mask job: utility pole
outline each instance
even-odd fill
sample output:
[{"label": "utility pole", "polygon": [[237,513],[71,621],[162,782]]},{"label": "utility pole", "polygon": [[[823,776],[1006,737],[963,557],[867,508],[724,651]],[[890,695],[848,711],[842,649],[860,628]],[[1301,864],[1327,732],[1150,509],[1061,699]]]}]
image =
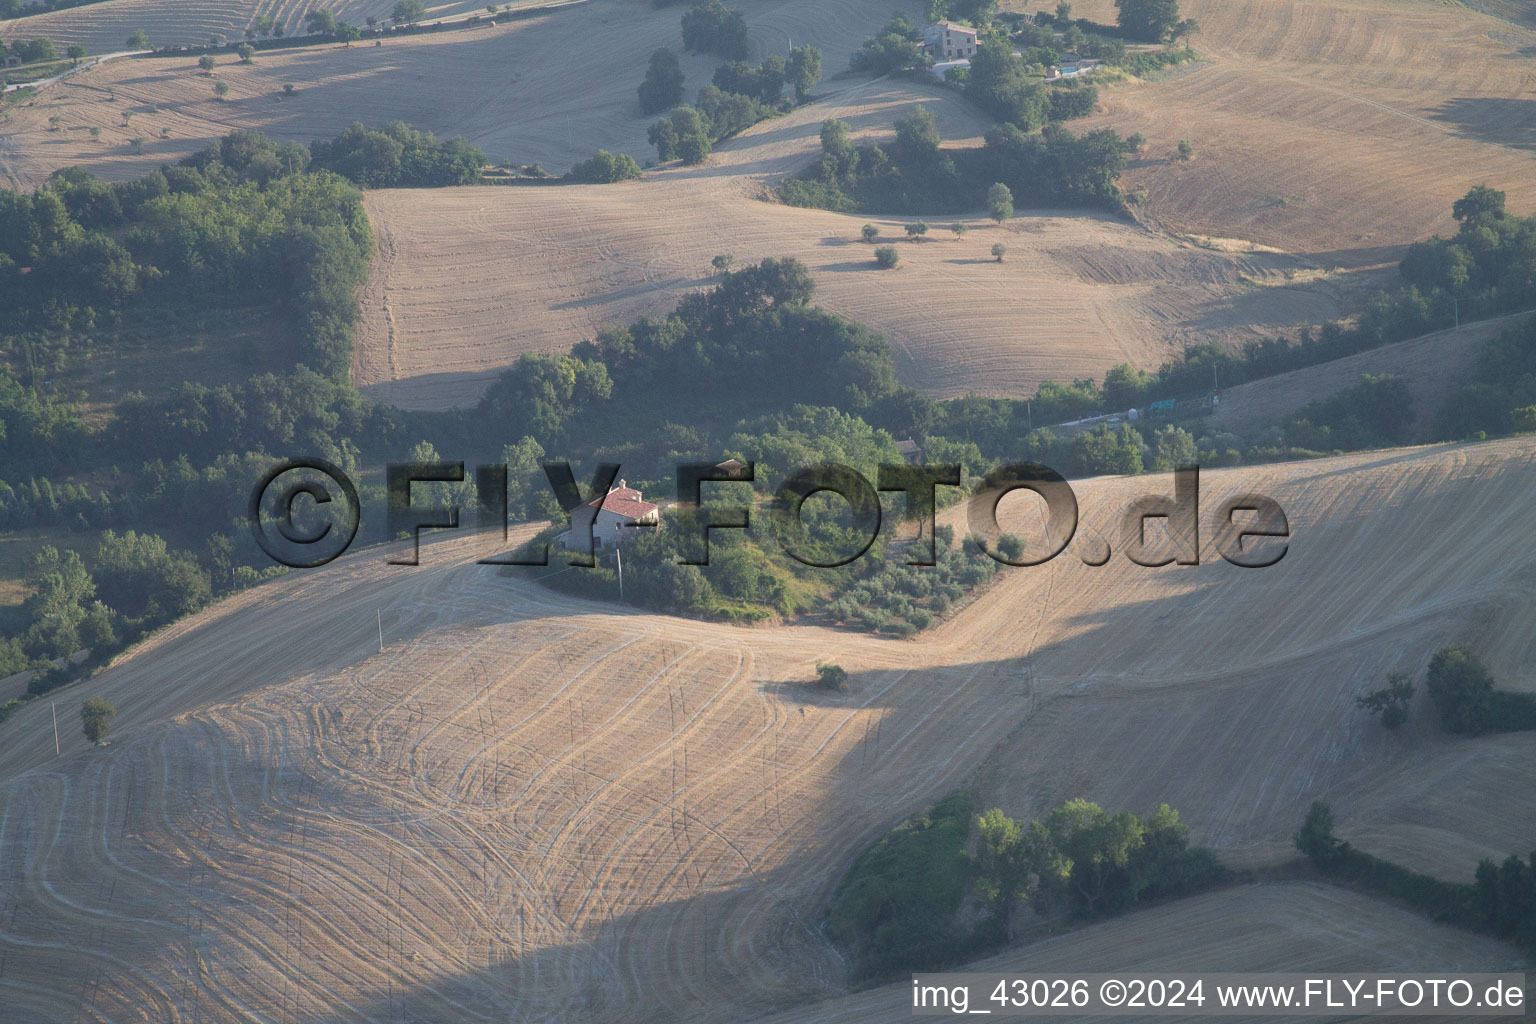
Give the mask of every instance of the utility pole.
[{"label": "utility pole", "polygon": [[57,722],[56,701],[51,702],[53,722],[53,728],[56,752],[57,757],[60,753],[60,745]]},{"label": "utility pole", "polygon": [[384,653],[384,646],[382,636],[382,624],[381,609],[376,609],[378,628],[379,652]]},{"label": "utility pole", "polygon": [[623,600],[623,592],[622,561],[621,550],[616,543],[615,554],[618,576],[619,592],[619,596],[621,603]]}]

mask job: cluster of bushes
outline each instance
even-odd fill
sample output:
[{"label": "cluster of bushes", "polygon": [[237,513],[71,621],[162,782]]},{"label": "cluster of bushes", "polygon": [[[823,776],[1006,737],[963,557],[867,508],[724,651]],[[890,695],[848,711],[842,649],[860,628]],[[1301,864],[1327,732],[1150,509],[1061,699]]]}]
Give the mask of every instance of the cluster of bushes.
[{"label": "cluster of bushes", "polygon": [[682,102],[685,77],[676,55],[669,49],[663,47],[654,51],[649,61],[646,77],[638,88],[638,98],[643,114],[654,114],[672,108]]},{"label": "cluster of bushes", "polygon": [[1008,124],[988,131],[985,146],[943,150],[935,117],[922,106],[896,123],[897,137],[888,148],[873,143],[854,146],[847,123],[831,118],[822,127],[823,157],[814,168],[781,184],[780,195],[788,205],[877,213],[957,212],[989,206],[989,194],[1001,183],[1012,197],[1037,205],[1082,206],[1123,210],[1123,197],[1117,181],[1125,165],[1126,143],[1110,128],[1077,136],[1055,124],[1038,133],[1026,133]]},{"label": "cluster of bushes", "polygon": [[0,0],[0,18],[5,20],[29,16],[56,10],[62,10],[97,2],[101,0]]},{"label": "cluster of bushes", "polygon": [[1462,644],[1450,644],[1439,650],[1431,660],[1426,679],[1426,689],[1444,727],[1449,732],[1473,735],[1536,729],[1536,695],[1495,690],[1492,675],[1469,648]]},{"label": "cluster of bushes", "polygon": [[1442,401],[1429,428],[1432,440],[1451,440],[1536,431],[1536,315],[1523,320],[1482,345],[1472,378],[1451,391]]},{"label": "cluster of bushes", "polygon": [[[69,662],[56,669],[50,662],[70,658],[83,649],[90,649],[94,663],[100,663],[124,644],[157,627],[197,610],[210,600],[213,593],[207,570],[190,553],[171,551],[161,537],[129,531],[121,535],[109,530],[103,533],[89,568],[77,552],[46,546],[37,554],[26,579],[32,592],[22,609],[30,625],[10,642],[12,652],[19,650],[38,671],[29,682],[29,693],[35,696],[61,685],[72,674]],[[18,669],[14,663],[0,668]]]},{"label": "cluster of bushes", "polygon": [[747,57],[747,28],[744,18],[737,12],[729,10],[720,0],[701,0],[682,16],[682,35],[685,51],[715,54],[727,60],[741,60]]},{"label": "cluster of bushes", "polygon": [[869,39],[852,55],[850,63],[852,70],[877,75],[883,75],[925,63],[921,32],[901,14],[896,14],[881,31]]},{"label": "cluster of bushes", "polygon": [[625,154],[613,154],[600,149],[593,157],[575,164],[564,178],[577,183],[597,184],[612,183],[640,177],[641,169],[633,158]]},{"label": "cluster of bushes", "polygon": [[335,172],[366,188],[405,187],[437,187],[470,184],[478,181],[487,163],[486,155],[462,139],[437,140],[431,132],[417,131],[396,120],[379,129],[370,129],[357,122],[330,142],[320,141],[311,144],[310,151],[315,167]]},{"label": "cluster of bushes", "polygon": [[[4,43],[0,41],[0,56],[7,52],[19,58],[23,64],[28,64],[55,61],[61,57],[53,41],[45,36],[29,40],[15,39],[10,42],[8,52]],[[77,62],[87,56],[83,46],[70,45],[66,52],[68,58]]]},{"label": "cluster of bushes", "polygon": [[1362,374],[1359,383],[1329,398],[1313,401],[1296,412],[1283,429],[1283,443],[1291,448],[1314,451],[1345,451],[1402,445],[1410,442],[1415,414],[1413,401],[1403,378],[1389,374]]},{"label": "cluster of bushes", "polygon": [[774,108],[750,96],[725,92],[713,83],[701,90],[694,106],[679,106],[669,116],[653,124],[648,131],[648,140],[656,147],[658,160],[664,162],[680,158],[685,164],[699,164],[708,157],[715,142],[734,134],[774,114]]},{"label": "cluster of bushes", "polygon": [[[887,557],[871,563],[876,569],[862,579],[850,579],[834,590],[822,607],[831,621],[873,632],[883,632],[898,636],[910,636],[928,627],[973,589],[991,580],[1002,566],[975,542],[954,549],[952,527],[939,526],[935,532],[938,560],[934,567],[909,566]],[[1006,534],[999,543],[1003,554],[1013,558],[1022,553],[1022,542]]]},{"label": "cluster of bushes", "polygon": [[984,943],[956,920],[970,882],[971,862],[965,850],[972,823],[972,796],[963,789],[909,818],[858,855],[835,891],[825,917],[825,934],[852,957],[851,979],[855,982],[873,982],[909,969],[935,969],[961,962],[983,948]]},{"label": "cluster of bushes", "polygon": [[[132,182],[106,184],[80,168],[65,169],[34,194],[0,193],[0,300],[9,310],[10,350],[18,333],[32,331],[48,367],[47,335],[65,342],[71,332],[88,332],[148,309],[218,300],[232,305],[256,295],[268,296],[289,315],[298,345],[289,358],[341,377],[348,371],[352,328],[358,313],[353,290],[362,283],[372,250],[372,235],[356,188],[338,177],[306,171],[308,152],[299,146],[278,146],[252,133],[236,133],[191,157]],[[32,344],[28,362],[37,367],[38,345]]]},{"label": "cluster of bushes", "polygon": [[1400,900],[1440,922],[1489,933],[1513,942],[1528,952],[1536,952],[1536,850],[1528,861],[1513,853],[1500,865],[1487,857],[1478,863],[1474,883],[1454,883],[1416,872],[1395,863],[1364,852],[1335,837],[1333,815],[1328,803],[1313,801],[1294,840],[1296,847],[1323,873],[1380,894]]},{"label": "cluster of bushes", "polygon": [[113,502],[104,488],[92,496],[87,486],[65,481],[56,489],[47,477],[34,477],[12,486],[0,478],[0,530],[65,524],[77,529],[104,528],[115,522]]},{"label": "cluster of bushes", "polygon": [[[995,808],[976,819],[976,856],[965,853],[972,826],[970,794],[963,789],[906,821],[858,856],[835,892],[825,920],[826,934],[851,955],[853,980],[867,983],[914,971],[935,970],[968,959],[1013,938],[1012,917],[1026,902],[1044,916],[1098,918],[1123,912],[1134,906],[1184,896],[1224,880],[1228,874],[1210,850],[1188,846],[1187,827],[1166,803],[1145,818],[1126,812],[1111,814],[1087,800],[1070,800],[1042,819],[1020,824]],[[973,924],[965,924],[967,899],[983,914]]]}]

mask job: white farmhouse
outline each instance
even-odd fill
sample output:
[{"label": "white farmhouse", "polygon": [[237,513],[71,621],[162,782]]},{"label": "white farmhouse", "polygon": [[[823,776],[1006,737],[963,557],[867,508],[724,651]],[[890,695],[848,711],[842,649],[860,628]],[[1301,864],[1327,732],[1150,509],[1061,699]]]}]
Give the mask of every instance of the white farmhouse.
[{"label": "white farmhouse", "polygon": [[975,55],[977,48],[977,29],[942,20],[928,26],[924,33],[924,49],[937,61],[950,61],[969,58]]},{"label": "white farmhouse", "polygon": [[[597,509],[592,531],[594,552],[608,552],[619,546],[643,529],[656,526],[659,522],[659,505],[644,501],[640,491],[627,487],[626,481],[621,481],[602,498],[595,498],[585,503],[584,509],[573,513],[573,520],[581,523],[581,512],[586,509]],[[581,541],[572,538],[573,531],[567,531],[556,538],[557,544],[568,549],[579,549]]]}]

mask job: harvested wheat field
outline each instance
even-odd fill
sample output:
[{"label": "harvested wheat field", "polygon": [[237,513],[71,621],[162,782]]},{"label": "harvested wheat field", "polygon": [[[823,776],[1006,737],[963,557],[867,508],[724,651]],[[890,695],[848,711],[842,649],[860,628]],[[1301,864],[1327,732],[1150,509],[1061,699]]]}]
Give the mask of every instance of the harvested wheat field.
[{"label": "harvested wheat field", "polygon": [[[892,344],[899,378],[933,395],[1029,395],[1043,381],[1096,377],[1118,362],[1155,367],[1193,342],[1241,340],[1338,315],[1343,285],[1327,280],[1291,281],[1306,264],[1280,254],[1216,252],[1107,217],[1040,210],[996,227],[978,211],[960,218],[972,229],[959,241],[948,231],[952,218],[934,218],[924,242],[905,241],[905,219],[873,218],[786,207],[762,200],[769,185],[816,159],[822,118],[844,117],[860,135],[890,135],[890,124],[920,103],[936,112],[945,139],[975,141],[986,124],[967,103],[940,89],[882,80],[848,86],[822,101],[754,127],[721,148],[701,168],[674,167],[622,185],[377,191],[366,198],[379,243],[354,362],[354,381],[370,395],[411,409],[473,404],[496,374],[526,351],[563,351],[606,326],[670,312],[684,292],[712,284],[711,257],[729,251],[740,264],[771,256],[797,256],[813,271],[820,305],[881,330]],[[866,221],[882,227],[882,242],[899,242],[902,263],[894,272],[875,269],[871,247],[856,241]],[[991,245],[1002,239],[1009,248],[1004,263],[990,257]]]},{"label": "harvested wheat field", "polygon": [[[233,130],[258,130],[279,141],[309,142],[333,137],[356,120],[375,126],[397,119],[445,137],[465,137],[496,162],[539,163],[559,174],[600,147],[644,159],[652,153],[645,131],[655,118],[641,113],[636,93],[652,50],[666,45],[678,53],[690,96],[707,83],[720,61],[713,56],[681,53],[680,7],[655,8],[648,0],[592,0],[503,24],[386,39],[382,46],[336,44],[259,52],[249,66],[230,53],[220,54],[214,77],[199,72],[196,55],[116,60],[44,89],[36,99],[12,111],[0,137],[0,169],[13,187],[38,185],[60,167],[81,163],[105,179],[131,178],[191,153]],[[787,53],[790,41],[819,37],[828,75],[842,69],[863,38],[890,16],[891,4],[872,8],[855,0],[759,0],[745,5],[755,57]],[[43,17],[81,17],[140,0],[111,0]],[[212,91],[217,80],[230,86],[222,102]],[[146,139],[139,153],[129,143],[134,137]],[[824,83],[823,91],[847,83]]]},{"label": "harvested wheat field", "polygon": [[[1433,233],[1454,233],[1450,204],[1477,183],[1508,190],[1511,210],[1524,214],[1536,208],[1532,151],[1536,143],[1536,70],[1530,61],[1536,30],[1454,3],[1435,0],[1187,0],[1180,9],[1201,24],[1193,44],[1204,60],[1166,73],[1153,81],[1118,85],[1101,92],[1100,114],[1079,124],[1145,133],[1151,148],[1125,175],[1125,187],[1146,189],[1143,212],[1170,229],[1205,236],[1231,237],[1310,255],[1322,266],[1358,267],[1395,259],[1398,248]],[[1115,10],[1109,0],[1076,3],[1074,15],[1113,22]],[[1194,143],[1196,159],[1184,164],[1170,156],[1181,138]]]},{"label": "harvested wheat field", "polygon": [[[1439,642],[1471,638],[1505,686],[1531,689],[1533,558],[1515,542],[1529,531],[1536,442],[1526,439],[1205,473],[1203,510],[1233,491],[1264,491],[1285,506],[1293,533],[1289,555],[1271,569],[1241,570],[1215,560],[1208,531],[1201,567],[1142,569],[1117,556],[1097,569],[1079,560],[1126,499],[1168,482],[1152,476],[1081,483],[1084,539],[1046,567],[1014,570],[953,620],[912,643],[804,627],[746,629],[637,613],[557,595],[479,565],[470,539],[427,544],[420,569],[386,566],[377,548],[245,593],[159,635],[91,685],[123,710],[112,746],[90,750],[72,729],[58,759],[41,701],[11,719],[0,755],[0,997],[24,1019],[293,1020],[739,1020],[843,993],[842,962],[815,929],[820,904],[859,848],[920,805],[973,776],[983,799],[1022,814],[1075,794],[1141,812],[1164,799],[1181,809],[1194,838],[1240,864],[1288,860],[1284,838],[1313,797],[1335,801],[1340,835],[1378,842],[1412,825],[1411,863],[1458,876],[1475,856],[1507,853],[1536,811],[1536,736],[1449,740],[1424,730],[1422,706],[1406,735],[1386,738],[1350,702],[1393,664],[1415,671]],[[1096,964],[1154,964],[1135,948],[1177,933],[1165,956],[1222,949],[1222,967],[1507,968],[1512,952],[1326,887],[1274,885],[1220,892],[1061,937],[1037,948],[1043,963],[1093,950]],[[851,674],[849,692],[830,696],[807,686],[815,662],[833,652]],[[1029,538],[1030,507],[1011,498],[1003,509]],[[73,723],[82,693],[61,696],[59,719]],[[1274,925],[1239,943],[1250,917]]]},{"label": "harvested wheat field", "polygon": [[[1434,962],[1459,971],[1520,971],[1523,961],[1505,945],[1427,922],[1408,913],[1339,889],[1295,882],[1249,886],[1206,894],[1055,937],[965,966],[967,972],[1022,974],[1136,972],[1174,974],[1196,962],[1209,972],[1408,971],[1423,963]],[[884,1024],[911,1012],[911,984],[901,982],[768,1017],[762,1024]],[[1237,1021],[1274,1020],[1273,1016],[1231,1016],[1222,1019]],[[1125,1019],[1076,1016],[1077,1021]]]},{"label": "harvested wheat field", "polygon": [[[306,33],[305,16],[318,5],[294,0],[110,0],[0,23],[0,36],[7,40],[45,36],[64,44],[82,43],[92,54],[121,51],[127,37],[138,28],[144,30],[152,47],[205,45],[212,39],[241,41],[247,28],[260,16],[270,16],[290,37]],[[394,3],[390,0],[339,0],[319,6],[331,10],[337,19],[362,27],[371,16],[382,25],[388,25]],[[446,3],[434,1],[426,4],[425,23],[459,19],[472,13],[484,13],[486,5],[475,0],[450,0]],[[503,10],[546,6],[559,0],[509,0],[499,5]]]}]

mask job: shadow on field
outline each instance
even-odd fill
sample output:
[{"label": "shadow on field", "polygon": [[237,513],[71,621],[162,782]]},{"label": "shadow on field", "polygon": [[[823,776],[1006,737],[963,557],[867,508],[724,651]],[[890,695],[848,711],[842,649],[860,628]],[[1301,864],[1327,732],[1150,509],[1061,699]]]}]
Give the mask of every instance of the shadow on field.
[{"label": "shadow on field", "polygon": [[1462,133],[1478,140],[1509,148],[1529,150],[1536,150],[1536,100],[1520,98],[1478,98],[1460,97],[1447,100],[1428,115],[1433,119],[1453,125]]}]

